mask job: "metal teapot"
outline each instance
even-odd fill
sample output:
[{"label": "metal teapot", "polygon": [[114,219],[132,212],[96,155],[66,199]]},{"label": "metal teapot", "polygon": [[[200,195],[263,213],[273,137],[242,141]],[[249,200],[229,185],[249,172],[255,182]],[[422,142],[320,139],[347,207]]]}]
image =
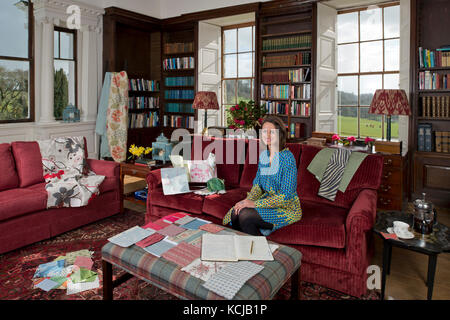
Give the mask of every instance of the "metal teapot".
[{"label": "metal teapot", "polygon": [[414,214],[413,229],[417,232],[426,235],[431,234],[433,230],[433,226],[437,223],[437,213],[433,206],[432,202],[427,202],[425,199],[426,194],[422,192],[422,199],[418,199],[414,201]]}]

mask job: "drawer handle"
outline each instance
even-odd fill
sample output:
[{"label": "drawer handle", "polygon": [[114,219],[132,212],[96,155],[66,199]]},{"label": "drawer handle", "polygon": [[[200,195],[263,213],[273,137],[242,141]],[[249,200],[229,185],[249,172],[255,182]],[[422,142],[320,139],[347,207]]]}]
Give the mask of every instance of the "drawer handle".
[{"label": "drawer handle", "polygon": [[386,200],[382,198],[380,198],[380,202],[381,201],[383,205],[389,205],[391,202],[391,200],[389,199]]},{"label": "drawer handle", "polygon": [[383,163],[386,165],[391,165],[393,161],[391,160],[393,159],[389,159]]},{"label": "drawer handle", "polygon": [[384,175],[385,180],[386,179],[389,178],[392,174],[390,171],[389,172],[388,171],[386,175]]},{"label": "drawer handle", "polygon": [[381,190],[385,192],[389,192],[387,191],[391,190],[391,186],[389,185],[387,186],[381,185]]}]

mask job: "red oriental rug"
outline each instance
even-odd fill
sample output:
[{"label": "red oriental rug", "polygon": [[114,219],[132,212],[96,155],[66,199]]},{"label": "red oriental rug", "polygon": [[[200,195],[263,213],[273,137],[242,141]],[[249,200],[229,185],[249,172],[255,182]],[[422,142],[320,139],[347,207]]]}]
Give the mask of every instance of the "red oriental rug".
[{"label": "red oriental rug", "polygon": [[[135,226],[144,224],[144,214],[126,209],[124,214],[119,214],[65,233],[51,239],[43,241],[0,255],[0,300],[98,300],[102,299],[101,249],[109,237]],[[82,292],[78,294],[67,295],[65,290],[56,289],[46,292],[38,288],[34,289],[32,279],[38,265],[49,262],[68,252],[76,251],[82,249],[87,249],[94,252],[93,258],[94,262],[92,270],[98,273],[100,282],[100,288]],[[114,300],[176,300],[177,298],[141,280],[132,278],[114,290]],[[301,299],[310,300],[354,300],[355,298],[321,286],[306,282],[301,282]],[[290,288],[289,283],[281,289],[276,298],[280,300],[288,299],[290,295]],[[379,292],[371,291],[361,299],[370,300],[379,300]],[[113,267],[114,278],[121,275],[121,271]]]}]

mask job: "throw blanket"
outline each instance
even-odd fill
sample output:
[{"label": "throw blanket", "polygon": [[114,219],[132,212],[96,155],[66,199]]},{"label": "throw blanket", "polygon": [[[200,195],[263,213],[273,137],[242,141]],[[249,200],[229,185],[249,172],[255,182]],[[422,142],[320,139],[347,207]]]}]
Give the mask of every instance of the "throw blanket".
[{"label": "throw blanket", "polygon": [[42,158],[44,172],[44,176],[46,184],[45,188],[48,194],[47,204],[47,208],[58,207],[77,207],[86,206],[99,192],[99,186],[105,178],[105,176],[95,175],[95,173],[89,170],[85,158],[84,145],[84,141],[83,137],[64,137],[41,141],[38,141]]},{"label": "throw blanket", "polygon": [[[319,188],[319,195],[323,196],[329,200],[334,201],[337,191],[345,192],[355,173],[364,159],[368,156],[368,154],[359,152],[352,152],[346,149],[325,148],[318,152],[307,168],[316,178],[321,184],[321,188]],[[326,173],[328,168],[329,168],[327,175],[327,182],[322,186]],[[344,170],[337,169],[337,168],[343,166]],[[345,152],[344,153],[340,153],[339,149]]]}]

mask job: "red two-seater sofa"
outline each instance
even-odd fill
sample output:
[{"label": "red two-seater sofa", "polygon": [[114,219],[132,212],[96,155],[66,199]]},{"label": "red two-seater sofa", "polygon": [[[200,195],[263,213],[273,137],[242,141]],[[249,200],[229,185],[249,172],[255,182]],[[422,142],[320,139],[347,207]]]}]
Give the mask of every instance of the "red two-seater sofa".
[{"label": "red two-seater sofa", "polygon": [[[298,222],[273,232],[267,239],[291,246],[302,252],[301,278],[306,281],[318,284],[357,297],[366,293],[367,268],[373,253],[372,233],[371,229],[376,218],[377,190],[380,184],[383,163],[381,155],[370,155],[364,160],[355,174],[345,193],[339,191],[334,202],[321,198],[317,194],[320,184],[307,168],[312,159],[320,151],[319,147],[297,144],[286,144],[296,158],[298,169],[298,192],[303,212],[303,218]],[[258,165],[249,161],[256,150],[251,140],[245,142],[245,149],[236,139],[233,148],[226,149],[230,139],[224,139],[223,150],[212,150],[216,155],[222,151],[225,159],[226,150],[233,153],[234,160],[246,159],[240,163],[217,164],[218,177],[225,179],[227,193],[222,195],[200,196],[193,193],[163,196],[160,170],[152,171],[147,177],[149,192],[147,202],[146,223],[177,211],[183,211],[221,225],[223,216],[237,202],[245,198],[252,185]],[[200,142],[203,149],[216,140]]]},{"label": "red two-seater sofa", "polygon": [[42,161],[38,143],[33,142],[16,142],[0,144],[0,254],[60,234],[78,227],[104,218],[120,212],[120,165],[114,162],[90,159],[86,160],[91,169],[97,174],[107,176],[100,186],[100,194],[91,200],[87,206],[74,208],[62,208],[46,209],[47,195],[43,173]]}]

